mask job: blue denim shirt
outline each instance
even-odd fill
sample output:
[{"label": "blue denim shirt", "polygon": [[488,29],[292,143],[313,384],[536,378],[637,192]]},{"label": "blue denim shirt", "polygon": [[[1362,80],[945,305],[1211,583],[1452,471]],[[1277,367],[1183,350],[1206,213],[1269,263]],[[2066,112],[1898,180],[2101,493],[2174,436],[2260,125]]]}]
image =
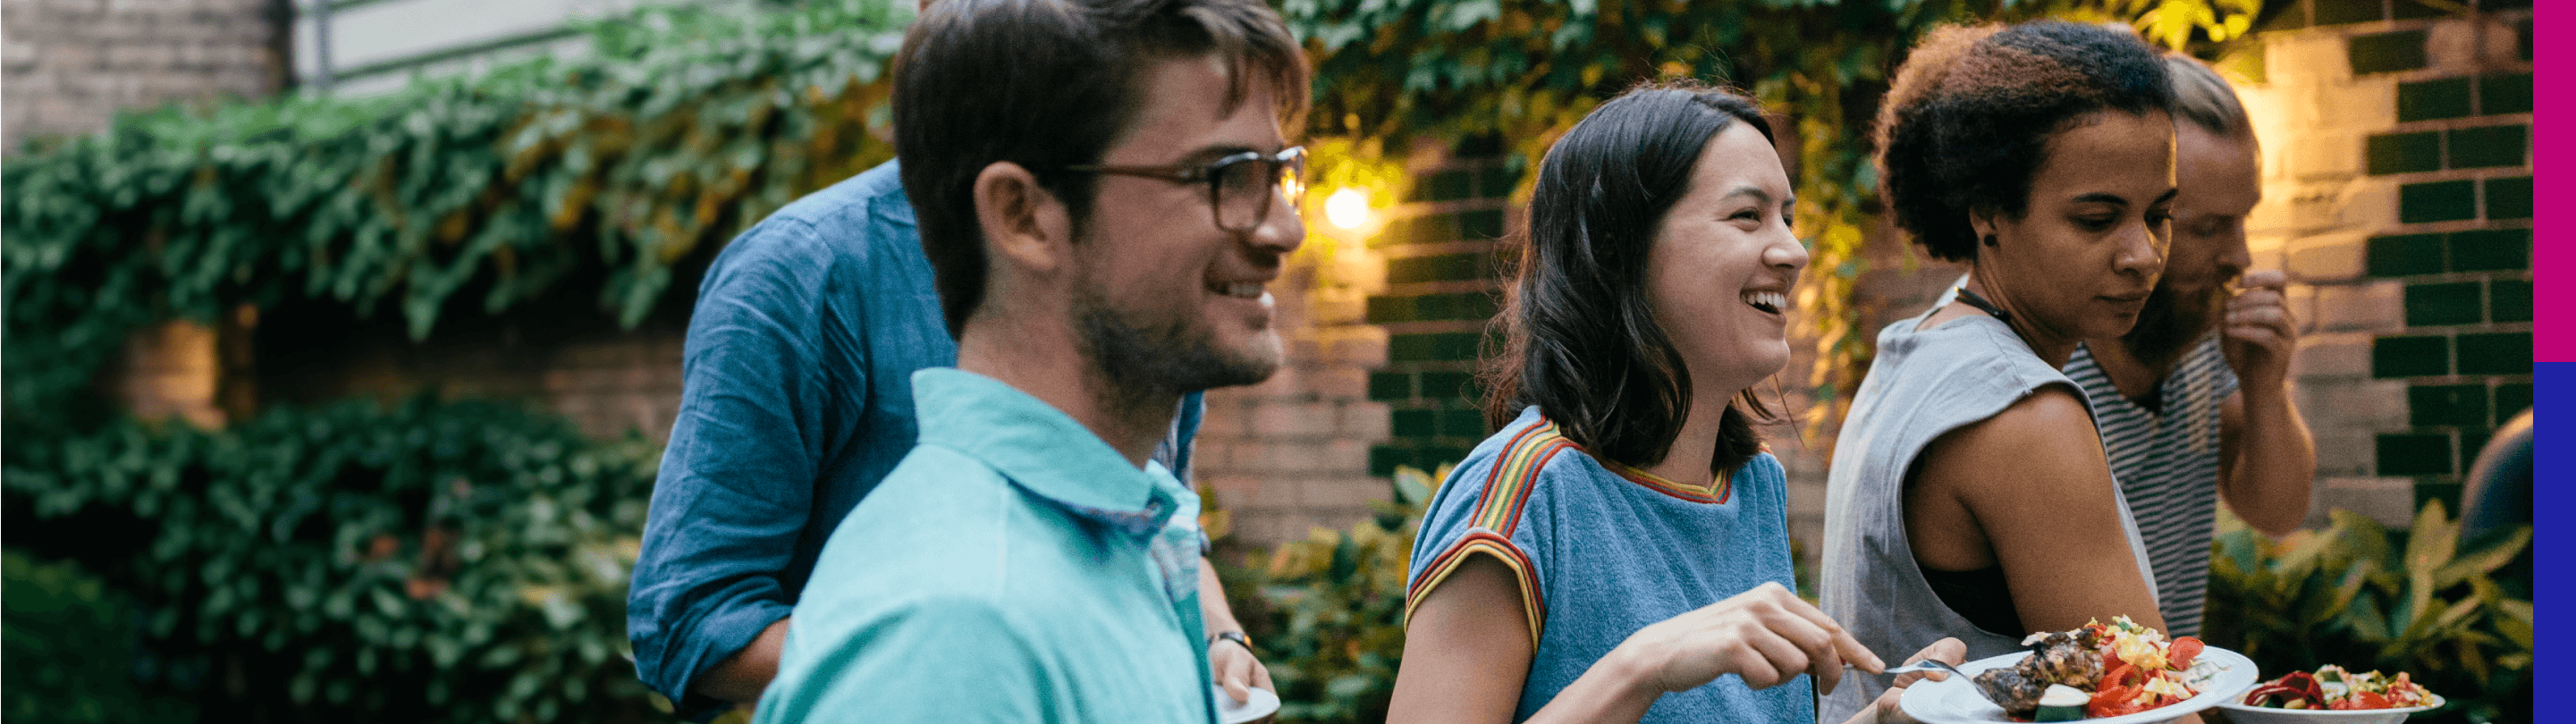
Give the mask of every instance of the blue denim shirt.
[{"label": "blue denim shirt", "polygon": [[950,368],[916,372],[922,441],[833,534],[785,641],[777,677],[757,707],[755,722],[1015,722],[1213,724],[1216,712],[1197,598],[1197,497],[1154,462],[1140,469],[1085,427],[1043,401],[993,379]]},{"label": "blue denim shirt", "polygon": [[[732,241],[712,264],[702,282],[685,341],[683,396],[660,470],[629,595],[628,626],[640,679],[675,702],[679,715],[703,721],[725,703],[688,692],[694,677],[743,648],[798,601],[828,535],[913,447],[917,437],[911,373],[955,364],[956,346],[946,330],[929,265],[894,161],[791,203]],[[1159,458],[1172,470],[1184,471],[1200,408],[1193,394]]]}]

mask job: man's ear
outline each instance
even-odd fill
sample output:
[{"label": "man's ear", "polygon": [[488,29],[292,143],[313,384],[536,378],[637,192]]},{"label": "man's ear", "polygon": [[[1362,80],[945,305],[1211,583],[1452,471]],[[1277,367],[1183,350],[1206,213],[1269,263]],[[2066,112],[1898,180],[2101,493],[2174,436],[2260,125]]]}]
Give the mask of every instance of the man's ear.
[{"label": "man's ear", "polygon": [[1014,162],[996,162],[984,168],[974,180],[973,196],[979,223],[997,261],[1040,273],[1052,272],[1070,259],[1071,227],[1069,211],[1064,203],[1038,183],[1033,174]]}]

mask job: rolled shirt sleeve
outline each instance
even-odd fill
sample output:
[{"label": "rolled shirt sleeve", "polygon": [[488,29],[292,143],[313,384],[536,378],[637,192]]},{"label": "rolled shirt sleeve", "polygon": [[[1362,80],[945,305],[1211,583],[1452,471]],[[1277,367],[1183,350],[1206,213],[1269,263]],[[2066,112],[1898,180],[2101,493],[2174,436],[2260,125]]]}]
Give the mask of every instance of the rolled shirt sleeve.
[{"label": "rolled shirt sleeve", "polygon": [[864,364],[821,364],[827,350],[820,328],[830,316],[818,313],[831,271],[815,229],[796,220],[772,219],[735,241],[708,272],[689,326],[683,362],[683,398],[658,475],[629,598],[629,629],[641,680],[673,701],[682,716],[700,720],[728,704],[689,691],[696,676],[745,647],[768,625],[788,615],[800,581],[786,582],[810,519],[821,462],[830,453],[825,417],[834,406],[833,391],[862,388]]}]

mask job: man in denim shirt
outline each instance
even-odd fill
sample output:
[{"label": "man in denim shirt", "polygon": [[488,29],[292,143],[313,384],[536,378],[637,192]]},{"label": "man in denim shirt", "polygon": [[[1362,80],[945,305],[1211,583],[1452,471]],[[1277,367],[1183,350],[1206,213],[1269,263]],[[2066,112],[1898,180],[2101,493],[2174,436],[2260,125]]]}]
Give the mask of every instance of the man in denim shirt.
[{"label": "man in denim shirt", "polygon": [[957,367],[913,374],[921,441],[833,533],[795,610],[774,683],[759,700],[758,721],[852,720],[901,721],[1213,722],[1216,712],[1204,642],[1195,531],[1183,519],[1199,501],[1150,455],[1188,392],[1266,380],[1283,361],[1268,285],[1304,237],[1296,206],[1304,155],[1281,137],[1307,98],[1305,58],[1278,15],[1258,0],[940,0],[909,31],[895,84],[897,144],[949,329],[959,340]]},{"label": "man in denim shirt", "polygon": [[[733,703],[753,701],[772,678],[788,621],[827,536],[916,443],[912,371],[955,364],[956,344],[940,321],[939,301],[895,163],[890,162],[790,204],[728,245],[705,275],[687,337],[683,402],[666,450],[630,592],[629,628],[641,679],[672,700],[681,716],[702,721]],[[1216,678],[1234,692],[1271,682],[1239,637],[1209,642]],[[1183,474],[1199,412],[1198,394],[1186,398],[1155,459]],[[1239,631],[1211,572],[1205,572],[1200,597],[1212,633]]]}]

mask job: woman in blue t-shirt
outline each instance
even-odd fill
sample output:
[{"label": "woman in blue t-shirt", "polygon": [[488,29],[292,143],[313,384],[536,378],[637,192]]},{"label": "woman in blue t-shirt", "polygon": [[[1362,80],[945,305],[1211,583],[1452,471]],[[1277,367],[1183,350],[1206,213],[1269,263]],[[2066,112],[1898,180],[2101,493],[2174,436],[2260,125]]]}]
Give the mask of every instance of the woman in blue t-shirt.
[{"label": "woman in blue t-shirt", "polygon": [[[1751,426],[1773,415],[1747,391],[1789,360],[1785,315],[1792,286],[1808,256],[1790,227],[1795,196],[1756,103],[1732,92],[1691,85],[1657,85],[1605,102],[1558,141],[1542,163],[1516,277],[1501,319],[1508,347],[1488,368],[1489,420],[1501,428],[1458,465],[1436,495],[1415,543],[1407,604],[1407,642],[1388,718],[1392,722],[1813,721],[1813,689],[1835,687],[1846,664],[1876,673],[1884,664],[1821,612],[1793,595],[1784,474]],[[1958,643],[1944,641],[1923,653],[1958,662]]]}]

